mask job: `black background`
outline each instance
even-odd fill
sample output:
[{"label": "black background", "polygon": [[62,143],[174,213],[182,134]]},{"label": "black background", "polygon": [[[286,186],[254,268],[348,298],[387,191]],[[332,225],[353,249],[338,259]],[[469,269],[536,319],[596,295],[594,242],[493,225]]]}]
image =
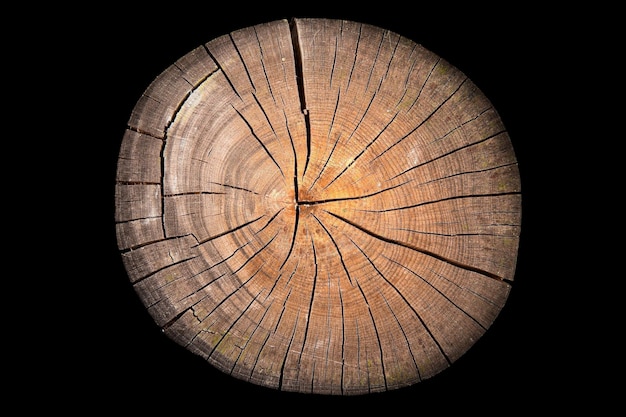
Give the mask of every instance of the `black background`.
[{"label": "black background", "polygon": [[[46,386],[63,386],[55,401],[57,405],[95,410],[153,410],[244,415],[251,412],[284,415],[327,411],[423,414],[481,413],[494,415],[510,412],[562,411],[585,401],[590,394],[577,388],[593,383],[598,360],[571,354],[579,340],[570,333],[572,313],[557,303],[564,295],[562,271],[554,265],[573,255],[555,252],[555,243],[563,227],[554,204],[565,190],[554,189],[554,154],[546,144],[566,143],[552,116],[564,100],[562,75],[570,68],[573,46],[584,33],[572,24],[555,29],[553,23],[559,16],[547,10],[449,5],[429,8],[410,3],[364,3],[339,13],[334,5],[307,4],[271,6],[223,4],[188,5],[184,3],[161,4],[144,7],[95,7],[67,24],[58,23],[63,35],[50,46],[64,74],[57,84],[71,104],[63,108],[67,120],[64,131],[73,134],[66,151],[84,154],[83,163],[67,168],[66,187],[79,190],[81,181],[92,185],[75,204],[65,222],[71,226],[74,263],[63,268],[81,272],[71,283],[73,291],[69,301],[58,302],[68,314],[56,319],[65,336],[57,338],[64,348],[46,377]],[[408,388],[351,398],[287,393],[257,386],[227,376],[165,337],[146,312],[128,280],[116,245],[114,218],[115,169],[120,145],[132,108],[152,80],[176,60],[198,46],[231,31],[264,22],[291,17],[320,17],[352,20],[389,29],[426,47],[464,72],[493,103],[508,130],[518,159],[522,181],[523,215],[517,273],[508,302],[491,328],[466,354],[441,374]]]}]

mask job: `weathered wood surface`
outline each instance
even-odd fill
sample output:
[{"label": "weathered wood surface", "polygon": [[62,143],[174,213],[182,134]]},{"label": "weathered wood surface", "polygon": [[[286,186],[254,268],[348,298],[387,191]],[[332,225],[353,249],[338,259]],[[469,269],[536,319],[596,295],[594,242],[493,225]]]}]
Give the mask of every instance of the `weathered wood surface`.
[{"label": "weathered wood surface", "polygon": [[492,104],[464,74],[443,59],[410,40],[380,28],[348,21],[317,19],[293,19],[244,28],[213,40],[182,57],[155,79],[136,104],[121,144],[117,174],[115,219],[119,246],[130,280],[148,311],[168,336],[224,372],[259,385],[290,391],[348,395],[396,389],[432,377],[451,365],[485,333],[504,306],[514,279],[521,219],[521,194],[517,163],[508,133]]}]

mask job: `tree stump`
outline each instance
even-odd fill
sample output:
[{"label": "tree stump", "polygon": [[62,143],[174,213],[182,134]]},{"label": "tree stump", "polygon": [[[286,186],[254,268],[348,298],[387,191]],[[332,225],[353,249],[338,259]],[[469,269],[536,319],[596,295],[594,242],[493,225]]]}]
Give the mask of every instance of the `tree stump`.
[{"label": "tree stump", "polygon": [[506,128],[488,98],[457,68],[418,44],[395,33],[358,22],[325,19],[296,19],[275,21],[238,30],[203,44],[176,61],[149,85],[132,112],[120,148],[116,184],[116,227],[119,249],[131,283],[151,316],[167,336],[227,374],[254,384],[286,391],[341,395],[351,395],[397,389],[434,376],[454,363],[486,332],[504,306],[514,280],[521,220],[521,192],[517,161]]}]

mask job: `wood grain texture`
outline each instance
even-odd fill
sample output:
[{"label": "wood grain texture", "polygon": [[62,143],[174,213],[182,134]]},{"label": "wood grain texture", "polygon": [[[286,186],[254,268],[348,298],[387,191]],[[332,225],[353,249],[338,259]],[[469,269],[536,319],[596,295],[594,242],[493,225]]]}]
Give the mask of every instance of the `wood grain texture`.
[{"label": "wood grain texture", "polygon": [[492,104],[462,72],[422,46],[393,32],[356,22],[326,19],[279,20],[231,32],[196,48],[171,65],[148,86],[130,116],[118,159],[115,218],[119,249],[133,287],[155,321],[171,339],[234,377],[279,390],[338,395],[354,395],[400,388],[434,376],[454,363],[486,332],[504,306],[514,280],[521,221],[521,190],[516,158],[507,131]]}]

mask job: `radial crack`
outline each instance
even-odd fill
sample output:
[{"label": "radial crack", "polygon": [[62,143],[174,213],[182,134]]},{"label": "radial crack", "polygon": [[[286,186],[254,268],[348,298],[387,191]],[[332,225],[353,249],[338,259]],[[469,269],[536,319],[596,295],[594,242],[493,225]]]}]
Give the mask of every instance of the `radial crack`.
[{"label": "radial crack", "polygon": [[344,394],[344,388],[345,380],[344,382],[345,374],[345,341],[346,337],[345,332],[346,334],[345,323],[345,310],[341,288],[340,284],[339,279],[337,285],[341,311],[341,329],[342,333],[341,356],[342,360],[341,373],[341,393]]},{"label": "radial crack", "polygon": [[[311,148],[311,131],[309,111],[307,107],[304,81],[303,70],[303,60],[301,47],[298,34],[297,22],[295,20],[291,22],[290,26],[295,65],[296,79],[301,107],[301,110],[304,116],[306,135],[306,140],[307,154],[302,176],[306,174],[310,158]],[[296,171],[295,176],[299,175]]]},{"label": "radial crack", "polygon": [[372,193],[359,196],[347,197],[342,197],[334,198],[319,200],[308,201],[308,200],[299,201],[299,204],[306,205],[316,205],[334,202],[345,201],[358,200],[367,198],[375,196],[380,194],[403,186],[413,181],[412,179],[407,181]]},{"label": "radial crack", "polygon": [[[494,134],[488,136],[478,141],[462,146],[438,156],[429,160],[424,161],[412,167],[407,169],[392,177],[386,181],[390,181],[413,170],[423,166],[427,164],[438,160],[451,155],[455,153],[464,149],[473,147],[506,132],[505,129]],[[478,171],[469,171],[463,173],[476,172],[480,172]],[[489,169],[495,168],[499,168],[497,167],[493,167]],[[485,171],[484,169],[479,171]],[[454,128],[451,132],[455,130]],[[450,132],[446,134],[447,136]]]},{"label": "radial crack", "polygon": [[297,204],[299,197],[298,171],[298,166],[297,155],[293,138],[290,130],[287,116],[283,108],[283,114],[285,122],[285,126],[289,137],[294,159],[294,172],[293,176],[294,186],[294,198]]},{"label": "radial crack", "polygon": [[463,269],[478,273],[482,275],[499,281],[503,281],[503,278],[497,275],[479,268],[464,264],[454,260],[447,258],[435,253],[404,242],[389,238],[379,235],[356,223],[343,217],[328,211],[325,212],[334,217],[375,238],[388,243],[406,248],[423,254]]},{"label": "radial crack", "polygon": [[[364,291],[360,285],[357,280],[356,285],[360,292],[367,307],[376,337],[379,347],[380,357],[380,361],[385,388],[386,390],[388,389],[384,363],[384,359],[382,343],[380,337],[378,326],[376,325],[376,321],[374,317],[372,309],[366,296]],[[369,382],[367,386],[370,386]],[[368,376],[369,378],[369,371]]]},{"label": "radial crack", "polygon": [[436,62],[431,69],[420,89],[415,99],[409,108],[408,111],[412,110],[412,109],[415,105],[419,99],[426,85],[430,79],[435,69],[439,64],[441,62],[441,58],[439,56]]},{"label": "radial crack", "polygon": [[345,263],[341,250],[340,251],[339,246],[328,229],[326,227],[319,219],[315,214],[311,214],[320,225],[326,233],[330,239],[334,246],[336,250],[345,273],[351,285],[354,285],[350,276],[350,274]]},{"label": "radial crack", "polygon": [[264,55],[262,45],[257,31],[255,27],[253,27],[258,45],[260,54],[260,61],[263,71],[268,87],[270,95],[275,104],[276,104],[276,100],[274,94],[272,90],[272,84],[268,75],[266,67],[265,68]]},{"label": "radial crack", "polygon": [[[350,238],[349,238],[357,249],[358,249],[372,267],[376,272],[401,298],[405,303],[413,312],[424,328],[429,334],[436,345],[437,345],[440,352],[445,358],[450,365],[452,362],[446,354],[444,350],[432,333],[429,329],[427,325],[420,315],[397,287],[386,278],[378,268],[367,254]],[[390,311],[397,319],[396,315],[390,307]],[[405,332],[400,324],[403,333]]]},{"label": "radial crack", "polygon": [[430,119],[438,110],[442,108],[442,106],[452,98],[465,82],[466,82],[467,78],[465,78],[457,87],[454,92],[443,101],[425,118],[419,123],[408,133],[399,139],[382,152],[375,157],[372,161],[376,160],[396,146],[401,142],[411,135],[416,131]]},{"label": "radial crack", "polygon": [[[221,64],[215,57],[209,49],[206,44],[203,46],[205,50],[209,56],[215,64],[220,72],[222,73],[226,81],[229,85],[231,89],[237,96],[241,101],[241,96],[228,76],[226,72],[223,68]],[[230,38],[234,46],[234,42],[232,39],[232,35]],[[241,60],[241,56],[239,55],[239,56]],[[252,85],[252,81],[250,80],[250,81]],[[236,48],[236,44],[235,46],[235,50]]]},{"label": "radial crack", "polygon": [[[313,276],[313,280],[311,292],[311,296],[309,301],[309,305],[304,333],[303,342],[302,340],[303,351],[304,351],[307,341],[310,326],[312,319],[311,320],[312,315],[317,283],[318,271],[317,255],[315,247],[315,243],[311,235],[311,244],[313,255],[314,271]],[[303,355],[301,354],[298,359],[298,373],[300,369],[301,360]]]},{"label": "radial crack", "polygon": [[257,251],[246,259],[246,261],[238,268],[234,271],[233,270],[233,274],[236,274],[242,269],[255,257],[262,251],[271,244],[278,235],[278,231],[274,236]]},{"label": "radial crack", "polygon": [[284,374],[287,362],[287,358],[294,340],[296,331],[298,327],[297,325],[299,318],[300,312],[298,311],[295,318],[294,323],[293,330],[286,350],[283,359],[280,371],[279,381],[278,386],[278,390],[282,390]]},{"label": "radial crack", "polygon": [[[452,305],[485,330],[488,330],[477,319],[472,316],[453,301],[445,294],[437,288],[431,283],[425,279],[416,272],[399,262],[384,255],[380,255],[389,261],[404,269],[419,279],[438,293],[448,301]],[[457,284],[446,279],[450,283],[460,289],[465,289]],[[494,302],[487,300],[485,300],[491,304]],[[473,291],[472,293],[476,295]],[[485,297],[480,297],[483,299]]]},{"label": "radial crack", "polygon": [[[334,152],[342,135],[341,130],[338,135],[324,164],[316,177],[309,187],[309,191],[312,190],[315,185],[322,175],[325,170],[329,164],[332,158]],[[338,112],[341,96],[341,90],[342,89],[338,88],[337,98],[335,106],[330,124],[327,138],[327,142],[330,140],[336,117]]]},{"label": "radial crack", "polygon": [[[411,356],[411,358],[416,369],[418,376],[419,381],[422,379],[420,369],[412,349],[411,344],[405,330],[402,326],[400,321],[396,314],[393,312],[392,307],[390,303],[385,296],[381,292],[381,296],[386,304],[388,309],[392,312],[394,318],[402,334],[408,350]],[[442,349],[441,351],[444,356],[446,356]]]},{"label": "radial crack", "polygon": [[[260,291],[248,304],[241,312],[237,318],[232,322],[228,329],[225,330],[217,343],[213,347],[207,356],[207,358],[210,358],[218,347],[223,341],[230,333],[232,329],[236,324],[245,314],[249,309],[251,305],[255,302],[260,293]],[[236,292],[240,289],[237,289],[224,299],[224,301],[229,298]]]},{"label": "radial crack", "polygon": [[297,235],[299,222],[300,212],[299,206],[296,205],[295,209],[294,232],[293,232],[291,244],[288,252],[286,256],[279,269],[279,270],[283,270],[282,269],[288,260],[289,259],[294,247]]},{"label": "radial crack", "polygon": [[232,185],[223,183],[213,182],[209,182],[209,184],[211,184],[218,185],[223,187],[228,188],[239,190],[259,195],[260,194],[256,192],[246,188]]},{"label": "radial crack", "polygon": [[282,169],[269,150],[259,137],[256,134],[252,126],[248,120],[232,105],[233,110],[237,113],[247,126],[249,129],[252,135],[262,147],[269,157],[279,170],[282,176],[285,177],[284,173]]},{"label": "radial crack", "polygon": [[480,194],[472,194],[456,196],[452,196],[434,200],[425,201],[418,203],[410,205],[385,209],[377,210],[361,210],[359,211],[368,212],[379,213],[410,209],[431,204],[434,204],[446,201],[456,200],[470,198],[485,198],[501,196],[514,195],[519,195],[521,192],[504,192],[500,193]]},{"label": "radial crack", "polygon": [[231,33],[231,34],[228,35],[239,58],[242,64],[244,70],[246,74],[252,88],[255,93],[256,91],[256,87],[253,81],[250,73],[245,61],[242,56],[240,51]]},{"label": "radial crack", "polygon": [[272,132],[276,138],[279,142],[281,141],[280,137],[276,132],[272,124],[266,111],[260,102],[256,94],[252,94],[252,96],[263,115],[266,121]]},{"label": "radial crack", "polygon": [[333,183],[341,176],[352,166],[353,166],[357,159],[361,157],[375,142],[385,131],[395,120],[399,113],[396,113],[392,118],[374,138],[350,161],[348,165],[333,178],[324,188],[325,189],[329,187]]},{"label": "radial crack", "polygon": [[203,240],[198,242],[194,247],[200,246],[201,245],[205,243],[223,236],[234,232],[243,228],[259,220],[264,217],[265,217],[265,215],[261,215],[261,216],[240,225],[233,228],[220,233],[207,238]]}]

